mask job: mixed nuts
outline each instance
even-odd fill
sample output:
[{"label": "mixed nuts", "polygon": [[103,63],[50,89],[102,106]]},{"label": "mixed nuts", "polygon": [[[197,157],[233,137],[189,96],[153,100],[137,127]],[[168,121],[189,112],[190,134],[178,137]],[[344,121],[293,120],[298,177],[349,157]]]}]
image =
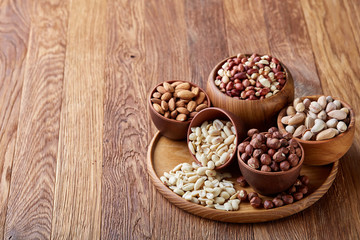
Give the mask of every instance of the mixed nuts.
[{"label": "mixed nuts", "polygon": [[220,89],[220,91],[231,97],[246,100],[259,100],[270,97],[278,93],[282,89],[286,82],[286,74],[282,66],[277,58],[267,55],[259,55],[254,53],[249,58],[243,54],[238,54],[237,57],[228,59],[218,71],[215,81],[215,85]]},{"label": "mixed nuts", "polygon": [[299,162],[302,156],[302,151],[299,145],[295,139],[292,139],[291,133],[281,134],[276,127],[272,127],[266,132],[260,133],[258,129],[250,129],[248,132],[248,140],[247,140],[238,145],[241,160],[246,163],[250,167],[261,171],[270,172],[286,171],[298,165]]},{"label": "mixed nuts", "polygon": [[338,134],[346,131],[350,122],[349,109],[343,106],[339,100],[335,100],[330,96],[321,96],[315,101],[311,101],[310,99],[306,98],[302,101],[298,98],[294,100],[293,106],[289,106],[286,111],[286,115],[280,121],[286,126],[285,130],[289,133],[293,134],[294,137],[304,140],[323,140],[330,139],[338,135]]},{"label": "mixed nuts", "polygon": [[153,107],[155,111],[167,118],[172,119],[179,121],[186,121],[191,119],[200,111],[208,107],[208,103],[204,92],[200,90],[200,88],[193,86],[187,82],[176,81],[172,83],[165,82],[157,87],[155,92],[152,95],[151,102]]}]

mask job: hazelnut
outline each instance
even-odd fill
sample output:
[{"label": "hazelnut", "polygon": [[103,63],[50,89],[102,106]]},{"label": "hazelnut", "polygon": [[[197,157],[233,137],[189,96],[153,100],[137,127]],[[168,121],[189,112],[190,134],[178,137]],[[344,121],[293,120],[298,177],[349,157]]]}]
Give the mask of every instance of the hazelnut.
[{"label": "hazelnut", "polygon": [[296,148],[295,147],[295,152],[298,157],[301,158],[302,154],[302,151],[300,147]]},{"label": "hazelnut", "polygon": [[259,160],[257,158],[253,158],[253,157],[249,159],[247,163],[251,168],[258,169],[260,164],[259,165]]},{"label": "hazelnut", "polygon": [[298,192],[300,192],[304,195],[308,193],[308,187],[306,186],[300,186],[299,188],[298,186],[298,190],[297,188]]},{"label": "hazelnut", "polygon": [[287,140],[283,138],[281,140],[280,138],[280,143],[282,147],[284,147],[288,146],[288,140]]},{"label": "hazelnut", "polygon": [[273,138],[280,139],[282,138],[282,134],[278,131],[274,132],[273,131],[272,136]]},{"label": "hazelnut", "polygon": [[290,146],[296,147],[295,148],[299,146],[296,140],[294,139],[290,139],[288,142]]},{"label": "hazelnut", "polygon": [[301,183],[300,179],[297,179],[294,184],[294,186],[298,187],[302,185],[302,181]]},{"label": "hazelnut", "polygon": [[284,195],[283,194],[282,199],[285,204],[289,204],[293,203],[293,200],[294,202],[293,196],[289,195]]},{"label": "hazelnut", "polygon": [[284,161],[280,163],[280,169],[283,171],[285,171],[289,170],[290,166],[290,163],[288,161]]},{"label": "hazelnut", "polygon": [[245,152],[245,150],[246,146],[250,143],[247,141],[246,142],[240,143],[238,147],[238,148],[241,153]]},{"label": "hazelnut", "polygon": [[242,201],[246,201],[247,199],[247,194],[246,190],[242,190],[244,189],[240,190],[237,197]]},{"label": "hazelnut", "polygon": [[264,165],[270,165],[271,163],[271,157],[267,154],[262,154],[260,158],[261,164]]},{"label": "hazelnut", "polygon": [[297,189],[296,188],[294,185],[288,189],[287,192],[290,194],[295,193]]},{"label": "hazelnut", "polygon": [[284,205],[284,201],[283,203],[282,199],[278,198],[274,198],[272,201],[275,207],[280,207]]},{"label": "hazelnut", "polygon": [[238,182],[241,187],[246,187],[248,184],[244,177],[243,176],[239,176],[241,177],[238,177],[236,181]]},{"label": "hazelnut", "polygon": [[285,154],[280,151],[276,152],[273,156],[274,157],[272,157],[275,162],[281,162],[285,160],[286,158]]},{"label": "hazelnut", "polygon": [[250,202],[253,197],[258,197],[258,194],[256,192],[252,192],[248,194],[248,199]]},{"label": "hazelnut", "polygon": [[263,152],[267,152],[268,150],[268,146],[267,148],[266,144],[261,144],[260,148]]},{"label": "hazelnut", "polygon": [[270,148],[275,149],[275,150],[279,148],[280,148],[281,145],[279,140],[275,138],[268,138],[266,142],[267,147]]},{"label": "hazelnut", "polygon": [[291,154],[289,155],[287,160],[288,160],[291,166],[292,167],[293,167],[297,166],[299,161],[299,157],[295,154]]},{"label": "hazelnut", "polygon": [[263,133],[262,134],[258,134],[256,137],[259,141],[263,143],[266,139]]},{"label": "hazelnut", "polygon": [[274,161],[272,161],[270,165],[270,168],[275,172],[279,171],[280,168],[279,167],[278,163],[277,163]]},{"label": "hazelnut", "polygon": [[274,127],[272,127],[268,129],[269,134],[270,133],[277,132],[278,130],[278,128]]},{"label": "hazelnut", "polygon": [[253,146],[250,144],[248,144],[245,149],[245,151],[248,155],[252,155],[253,150]]},{"label": "hazelnut", "polygon": [[250,158],[249,154],[248,154],[244,152],[245,153],[240,154],[242,155],[240,156],[242,161],[245,162]]},{"label": "hazelnut", "polygon": [[287,140],[293,139],[291,138],[293,137],[291,133],[286,132],[286,133],[283,134],[283,138]]},{"label": "hazelnut", "polygon": [[255,139],[257,137],[258,133],[254,133],[254,134],[251,138],[251,139]]},{"label": "hazelnut", "polygon": [[263,136],[265,136],[265,138],[271,138],[272,136],[272,134],[271,133],[267,133]]},{"label": "hazelnut", "polygon": [[267,172],[271,172],[271,168],[267,165],[263,165],[261,168],[261,171]]},{"label": "hazelnut", "polygon": [[271,157],[273,157],[274,153],[275,155],[276,150],[275,149],[271,149],[271,147],[268,151],[268,155]]},{"label": "hazelnut", "polygon": [[297,201],[302,199],[303,197],[303,193],[299,192],[295,192],[293,195],[293,198]]},{"label": "hazelnut", "polygon": [[309,178],[305,175],[303,175],[299,177],[299,179],[303,184],[307,186],[309,183]]},{"label": "hazelnut", "polygon": [[255,208],[260,208],[261,206],[262,201],[261,198],[260,198],[256,196],[257,197],[253,197],[250,201],[250,205]]},{"label": "hazelnut", "polygon": [[255,148],[260,148],[262,143],[258,138],[255,138],[251,140],[250,144]]},{"label": "hazelnut", "polygon": [[281,152],[285,154],[286,156],[289,152],[289,148],[288,150],[286,147],[282,147],[278,150]]},{"label": "hazelnut", "polygon": [[255,158],[259,158],[263,153],[264,152],[260,149],[256,149],[253,151],[253,155],[251,155]]},{"label": "hazelnut", "polygon": [[288,149],[290,154],[292,154],[296,153],[296,151],[294,147],[292,146],[287,146],[286,148]]},{"label": "hazelnut", "polygon": [[264,208],[266,209],[270,209],[274,207],[274,206],[273,202],[269,200],[265,200],[263,206],[264,204]]},{"label": "hazelnut", "polygon": [[259,133],[259,130],[254,128],[255,129],[252,129],[248,130],[247,134],[250,138],[251,137],[256,133]]}]

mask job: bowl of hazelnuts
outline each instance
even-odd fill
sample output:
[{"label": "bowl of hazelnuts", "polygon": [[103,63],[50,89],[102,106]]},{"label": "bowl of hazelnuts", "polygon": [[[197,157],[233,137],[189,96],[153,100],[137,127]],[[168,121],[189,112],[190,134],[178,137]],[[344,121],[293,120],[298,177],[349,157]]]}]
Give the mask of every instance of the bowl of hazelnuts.
[{"label": "bowl of hazelnuts", "polygon": [[293,185],[300,173],[301,168],[304,161],[304,151],[302,147],[295,138],[294,139],[290,133],[281,134],[276,127],[272,127],[266,132],[261,132],[257,129],[250,129],[248,132],[248,137],[241,143],[238,146],[237,154],[239,167],[241,172],[245,179],[254,190],[263,195],[272,195],[284,191]]}]

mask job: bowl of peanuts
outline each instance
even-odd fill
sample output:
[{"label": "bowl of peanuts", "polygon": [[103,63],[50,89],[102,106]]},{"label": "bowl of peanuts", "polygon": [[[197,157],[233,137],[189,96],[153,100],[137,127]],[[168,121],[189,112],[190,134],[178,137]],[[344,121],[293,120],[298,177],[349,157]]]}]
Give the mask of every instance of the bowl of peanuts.
[{"label": "bowl of peanuts", "polygon": [[256,128],[264,130],[271,126],[272,118],[276,123],[276,117],[280,110],[294,100],[294,82],[289,70],[276,58],[269,55],[249,54],[237,54],[239,55],[229,57],[219,62],[212,70],[208,78],[206,90],[214,107],[218,107],[229,111],[240,117],[248,128]]},{"label": "bowl of peanuts", "polygon": [[152,90],[148,98],[148,106],[150,115],[153,122],[161,134],[172,140],[182,140],[186,138],[186,134],[191,121],[197,113],[206,108],[210,107],[210,100],[205,91],[195,84],[187,81],[177,80],[170,80],[172,81],[167,81],[157,84]]},{"label": "bowl of peanuts", "polygon": [[246,131],[242,122],[237,116],[228,111],[218,108],[211,107],[203,110],[198,113],[191,122],[187,134],[187,141],[189,152],[196,162],[204,167],[208,167],[210,169],[221,169],[227,167],[236,157],[236,148],[238,143],[245,137]]},{"label": "bowl of peanuts", "polygon": [[303,147],[305,152],[305,158],[304,163],[310,165],[324,165],[332,163],[341,158],[349,149],[352,145],[355,131],[355,114],[351,106],[344,101],[330,96],[316,95],[312,96],[305,96],[300,98],[296,98],[292,104],[286,107],[279,113],[277,122],[280,132],[285,133],[292,133],[294,137],[298,140]]}]

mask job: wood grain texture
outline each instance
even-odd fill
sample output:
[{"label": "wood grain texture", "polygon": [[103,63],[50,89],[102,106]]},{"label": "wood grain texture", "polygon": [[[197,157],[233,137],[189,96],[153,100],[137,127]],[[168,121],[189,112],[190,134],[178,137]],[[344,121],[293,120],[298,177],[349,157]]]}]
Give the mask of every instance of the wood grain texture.
[{"label": "wood grain texture", "polygon": [[147,134],[148,120],[145,115],[147,105],[145,100],[148,92],[144,81],[148,82],[145,65],[144,32],[144,1],[140,0],[134,1],[127,1],[109,2],[107,10],[109,15],[107,22],[108,30],[104,109],[103,160],[102,195],[102,216],[101,239],[146,239],[151,237],[150,212],[150,202],[147,193],[150,186],[143,157],[147,148]]},{"label": "wood grain texture", "polygon": [[25,66],[25,61],[27,49],[29,33],[29,14],[27,10],[28,4],[23,4],[19,1],[1,1],[0,4],[0,83],[0,239],[3,239],[5,221],[6,217],[7,206],[11,180],[12,166],[16,141],[18,121],[20,110],[22,86],[23,82]]},{"label": "wood grain texture", "polygon": [[[200,205],[192,203],[182,198],[175,193],[161,182],[159,178],[164,172],[168,172],[180,163],[187,162],[192,163],[189,160],[190,153],[188,151],[186,141],[172,141],[158,133],[154,137],[149,147],[147,158],[148,169],[151,179],[158,190],[162,194],[172,203],[182,209],[193,214],[209,219],[227,222],[249,223],[269,221],[289,216],[305,209],[310,206],[324,195],[330,187],[335,179],[338,167],[338,161],[333,164],[321,167],[303,166],[300,173],[307,175],[311,180],[309,187],[309,195],[305,198],[293,204],[269,210],[261,209],[254,209],[248,202],[240,203],[240,211],[222,211],[204,207]],[[236,178],[240,175],[239,169],[228,169],[224,171],[231,171],[233,176],[232,180],[236,182]],[[235,190],[243,189],[236,183],[235,183]],[[253,192],[251,187],[247,187],[246,192]],[[264,200],[271,198],[262,196]]]},{"label": "wood grain texture", "polygon": [[31,23],[23,86],[16,148],[13,162],[12,181],[9,198],[4,237],[7,239],[12,238],[20,239],[29,238],[37,238],[44,239],[50,237],[55,179],[60,110],[61,106],[63,73],[65,54],[67,18],[67,1],[61,1],[55,2],[39,1],[29,6]]},{"label": "wood grain texture", "polygon": [[68,25],[67,42],[62,105],[60,120],[60,127],[56,175],[51,238],[56,239],[70,239],[74,238],[85,239],[96,239],[100,238],[101,216],[101,193],[102,159],[103,113],[103,97],[106,44],[106,32],[104,26],[106,22],[106,1],[71,1]]}]

